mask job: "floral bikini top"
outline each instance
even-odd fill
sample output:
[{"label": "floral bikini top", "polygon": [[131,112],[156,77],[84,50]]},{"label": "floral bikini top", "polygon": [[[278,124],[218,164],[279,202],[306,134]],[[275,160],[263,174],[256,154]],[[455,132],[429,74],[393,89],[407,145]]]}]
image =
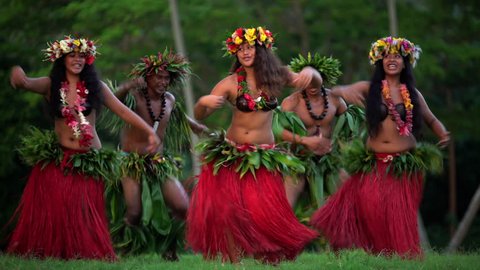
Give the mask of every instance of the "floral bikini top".
[{"label": "floral bikini top", "polygon": [[243,65],[236,70],[237,75],[237,79],[238,85],[237,84],[238,91],[237,89],[238,94],[236,100],[236,106],[239,110],[243,112],[264,111],[269,111],[274,109],[278,106],[278,102],[276,97],[268,97],[265,93],[261,92],[259,97],[254,99],[251,94],[246,81],[246,75]]}]

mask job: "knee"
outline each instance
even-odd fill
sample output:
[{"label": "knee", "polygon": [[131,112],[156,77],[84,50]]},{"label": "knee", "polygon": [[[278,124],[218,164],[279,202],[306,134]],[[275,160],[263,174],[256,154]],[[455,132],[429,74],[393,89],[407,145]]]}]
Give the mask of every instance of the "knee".
[{"label": "knee", "polygon": [[142,212],[140,208],[132,208],[128,209],[124,220],[128,225],[135,226],[139,225],[141,220],[142,214]]},{"label": "knee", "polygon": [[180,201],[175,203],[170,206],[171,209],[174,215],[182,219],[185,219],[188,208],[188,200],[182,200]]}]

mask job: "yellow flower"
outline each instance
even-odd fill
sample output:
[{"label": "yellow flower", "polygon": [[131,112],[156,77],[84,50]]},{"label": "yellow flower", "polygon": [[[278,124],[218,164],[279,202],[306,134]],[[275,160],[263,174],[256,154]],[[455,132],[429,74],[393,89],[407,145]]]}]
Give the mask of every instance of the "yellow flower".
[{"label": "yellow flower", "polygon": [[239,45],[243,43],[243,39],[237,36],[238,37],[235,37],[234,43],[237,45]]},{"label": "yellow flower", "polygon": [[75,39],[73,42],[74,45],[78,47],[79,45],[80,47],[81,42],[79,41],[81,40]]},{"label": "yellow flower", "polygon": [[256,33],[256,29],[254,28],[249,28],[251,29],[247,29],[245,34],[245,38],[248,42],[250,45],[254,45],[255,41],[257,37],[255,31]]},{"label": "yellow flower", "polygon": [[267,36],[264,31],[262,27],[258,27],[259,36],[259,40],[262,42],[264,42],[267,38]]}]

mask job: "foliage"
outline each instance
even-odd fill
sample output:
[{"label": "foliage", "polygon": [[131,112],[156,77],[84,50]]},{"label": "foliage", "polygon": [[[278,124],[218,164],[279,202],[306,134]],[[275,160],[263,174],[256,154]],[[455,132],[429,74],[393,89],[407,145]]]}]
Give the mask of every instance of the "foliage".
[{"label": "foliage", "polygon": [[289,67],[295,72],[300,72],[304,67],[309,66],[314,68],[319,71],[322,77],[324,82],[327,86],[331,86],[335,85],[338,79],[342,74],[340,70],[340,64],[339,60],[331,57],[321,56],[316,52],[312,58],[310,51],[305,58],[302,54],[299,54],[297,58],[293,58],[290,62]]},{"label": "foliage", "polygon": [[249,145],[245,144],[235,146],[225,140],[225,132],[221,131],[212,133],[209,139],[199,143],[196,148],[199,152],[204,154],[203,159],[204,163],[214,162],[214,174],[216,174],[221,167],[235,166],[235,171],[240,173],[240,179],[249,171],[255,178],[255,171],[263,166],[270,171],[278,171],[285,175],[292,175],[306,172],[300,160],[296,157],[288,153],[284,150],[276,146],[274,149],[268,148],[263,148],[262,145]]}]

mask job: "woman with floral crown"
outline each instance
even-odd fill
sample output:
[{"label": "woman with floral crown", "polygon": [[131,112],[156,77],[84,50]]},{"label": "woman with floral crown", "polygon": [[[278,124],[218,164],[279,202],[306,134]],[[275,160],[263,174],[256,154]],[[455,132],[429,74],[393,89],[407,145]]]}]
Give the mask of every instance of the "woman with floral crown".
[{"label": "woman with floral crown", "polygon": [[231,70],[231,74],[215,85],[210,95],[200,97],[194,108],[195,117],[200,120],[205,118],[228,101],[233,107],[232,121],[227,132],[200,144],[198,148],[202,151],[204,164],[197,185],[193,191],[187,216],[187,243],[196,252],[201,252],[206,259],[213,259],[220,255],[224,261],[228,259],[233,263],[238,263],[242,256],[251,256],[264,262],[276,264],[282,260],[293,260],[309,241],[316,237],[316,233],[298,222],[287,201],[281,173],[294,173],[303,172],[304,168],[297,159],[278,149],[274,143],[274,136],[272,130],[272,110],[277,107],[277,98],[282,88],[287,85],[302,89],[311,83],[320,87],[322,82],[320,74],[309,66],[297,74],[288,71],[271,51],[274,39],[271,32],[261,27],[255,28],[238,28],[226,41],[227,53],[236,57]]},{"label": "woman with floral crown", "polygon": [[360,82],[347,86],[334,87],[333,92],[343,97],[347,102],[362,105],[366,99],[366,113],[368,132],[366,146],[360,141],[354,141],[344,152],[344,165],[352,176],[312,217],[311,224],[319,230],[329,240],[331,247],[335,250],[347,248],[361,248],[374,254],[395,254],[405,258],[414,258],[422,256],[417,228],[417,214],[422,196],[423,178],[426,169],[436,172],[441,171],[442,157],[438,148],[432,145],[417,142],[422,122],[428,125],[440,140],[438,145],[445,146],[449,140],[449,134],[443,125],[432,113],[420,92],[416,89],[412,69],[415,65],[421,51],[419,47],[408,40],[403,38],[385,37],[372,44],[369,56],[371,64],[376,66],[371,82]]},{"label": "woman with floral crown", "polygon": [[93,63],[97,54],[94,42],[86,39],[67,36],[62,40],[52,42],[46,52],[47,59],[54,63],[49,77],[30,78],[26,76],[21,67],[17,66],[11,70],[11,83],[14,88],[21,88],[43,95],[49,103],[54,120],[54,131],[32,130],[32,135],[24,138],[20,151],[24,159],[30,164],[34,165],[19,205],[13,217],[18,219],[7,248],[8,253],[44,258],[51,257],[66,259],[91,259],[116,260],[109,234],[104,202],[104,182],[114,181],[118,176],[118,158],[114,151],[102,150],[100,141],[95,128],[96,119],[102,103],[125,121],[145,133],[149,142],[146,149],[151,152],[156,151],[159,144],[159,140],[153,129],[118,100],[98,77]]}]

